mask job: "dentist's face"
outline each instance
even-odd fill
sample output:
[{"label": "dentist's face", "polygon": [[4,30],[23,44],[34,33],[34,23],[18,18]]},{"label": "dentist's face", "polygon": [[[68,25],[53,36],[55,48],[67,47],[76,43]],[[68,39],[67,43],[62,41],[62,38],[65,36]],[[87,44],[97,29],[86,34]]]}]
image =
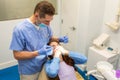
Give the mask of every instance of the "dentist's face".
[{"label": "dentist's face", "polygon": [[47,15],[45,15],[45,18],[41,18],[38,16],[37,24],[38,22],[38,24],[43,23],[49,26],[51,21],[53,20],[53,16]]}]

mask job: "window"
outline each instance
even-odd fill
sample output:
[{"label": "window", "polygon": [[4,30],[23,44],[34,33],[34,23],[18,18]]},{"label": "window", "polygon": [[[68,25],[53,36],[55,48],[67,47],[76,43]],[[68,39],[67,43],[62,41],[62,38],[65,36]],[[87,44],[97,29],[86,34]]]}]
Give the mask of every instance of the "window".
[{"label": "window", "polygon": [[[30,17],[33,13],[35,5],[40,1],[43,1],[41,0],[0,0],[0,21],[6,20],[17,19]],[[50,2],[51,2],[54,6],[56,10],[56,15],[57,13],[57,0],[46,0]]]}]

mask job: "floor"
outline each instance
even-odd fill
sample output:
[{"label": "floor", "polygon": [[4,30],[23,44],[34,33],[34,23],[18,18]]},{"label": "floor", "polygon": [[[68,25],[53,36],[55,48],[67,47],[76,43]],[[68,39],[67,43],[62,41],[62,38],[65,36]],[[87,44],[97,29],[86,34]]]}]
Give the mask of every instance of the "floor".
[{"label": "floor", "polygon": [[20,80],[18,70],[18,66],[16,66],[18,65],[14,66],[1,70],[0,71],[0,80]]}]

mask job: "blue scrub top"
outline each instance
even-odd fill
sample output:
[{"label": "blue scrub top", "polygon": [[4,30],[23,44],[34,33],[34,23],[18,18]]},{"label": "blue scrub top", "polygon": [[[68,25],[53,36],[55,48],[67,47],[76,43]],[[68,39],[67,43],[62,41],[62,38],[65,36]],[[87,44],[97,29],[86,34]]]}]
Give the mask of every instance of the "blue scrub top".
[{"label": "blue scrub top", "polygon": [[[11,50],[22,51],[33,51],[41,49],[44,45],[48,43],[50,38],[52,37],[52,32],[50,27],[48,26],[44,27],[40,27],[39,29],[36,28],[34,24],[30,23],[27,19],[25,20],[19,24],[14,28],[12,39],[10,47]],[[34,58],[23,60],[18,60],[19,69],[19,73],[22,74],[33,74],[39,72],[41,69],[43,64],[47,59],[46,55],[42,55],[38,56]]]}]

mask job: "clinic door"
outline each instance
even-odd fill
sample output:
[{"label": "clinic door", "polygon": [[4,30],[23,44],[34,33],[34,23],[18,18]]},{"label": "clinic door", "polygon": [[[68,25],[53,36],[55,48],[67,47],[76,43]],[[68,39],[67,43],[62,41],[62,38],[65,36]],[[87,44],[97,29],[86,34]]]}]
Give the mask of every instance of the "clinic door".
[{"label": "clinic door", "polygon": [[61,23],[61,35],[67,35],[69,38],[69,43],[68,44],[64,44],[62,45],[68,49],[68,50],[72,50],[76,51],[77,39],[77,37],[80,37],[75,34],[77,34],[77,30],[79,19],[78,15],[79,17],[79,4],[80,0],[61,0],[61,19],[62,17],[61,21],[62,25]]}]

